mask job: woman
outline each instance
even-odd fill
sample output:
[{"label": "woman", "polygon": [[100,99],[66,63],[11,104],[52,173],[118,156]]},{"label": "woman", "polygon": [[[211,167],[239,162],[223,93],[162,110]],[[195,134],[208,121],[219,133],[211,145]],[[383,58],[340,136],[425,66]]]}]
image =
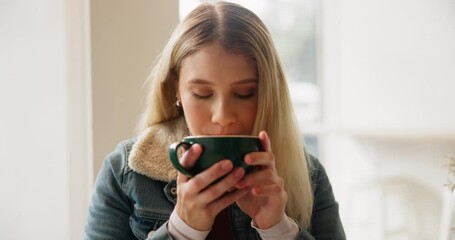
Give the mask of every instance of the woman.
[{"label": "woman", "polygon": [[[150,92],[144,118],[144,129],[138,138],[122,142],[106,159],[97,179],[86,229],[86,239],[260,239],[345,239],[336,201],[324,169],[317,160],[305,154],[293,113],[285,78],[270,36],[265,26],[254,13],[236,4],[219,2],[215,4],[203,4],[191,12],[176,29],[161,55],[149,79]],[[247,154],[244,161],[255,168],[247,175],[242,168],[234,168],[228,160],[220,162],[203,172],[191,178],[177,172],[168,161],[168,146],[188,135],[258,135],[265,151]],[[182,165],[191,166],[203,150],[199,145],[193,145],[182,158]]]}]

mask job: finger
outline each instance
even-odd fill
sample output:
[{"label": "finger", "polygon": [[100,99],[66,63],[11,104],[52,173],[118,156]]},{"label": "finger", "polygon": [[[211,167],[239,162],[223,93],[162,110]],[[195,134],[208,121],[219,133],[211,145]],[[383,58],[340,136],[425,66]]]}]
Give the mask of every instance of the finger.
[{"label": "finger", "polygon": [[178,186],[186,182],[191,178],[187,176],[182,173],[178,172],[176,173],[178,173],[177,176],[176,182],[177,186]]},{"label": "finger", "polygon": [[180,160],[180,164],[185,168],[191,168],[196,162],[202,152],[202,146],[198,144],[194,144],[186,151],[185,152]]},{"label": "finger", "polygon": [[[198,144],[194,144],[186,151],[180,160],[180,164],[185,168],[191,168],[196,162],[198,158],[202,152],[202,147]],[[180,172],[178,172],[177,179],[177,184],[180,184],[186,182],[191,178],[185,175]]]},{"label": "finger", "polygon": [[245,175],[245,171],[243,168],[239,167],[234,170],[224,177],[214,185],[210,186],[200,194],[207,202],[210,202],[216,199],[217,199],[227,192]]},{"label": "finger", "polygon": [[267,133],[265,132],[267,131],[261,131],[259,134],[259,138],[260,140],[264,151],[268,152],[272,152],[271,143]]},{"label": "finger", "polygon": [[283,196],[283,198],[286,194],[285,188],[279,185],[265,185],[260,187],[255,187],[251,189],[251,193],[255,196],[260,197],[264,196],[268,196],[276,194],[282,194]]},{"label": "finger", "polygon": [[191,184],[191,188],[196,189],[199,191],[203,190],[215,181],[225,175],[233,169],[233,165],[231,161],[229,160],[223,160],[215,164],[206,170],[198,174],[192,178],[190,184]]},{"label": "finger", "polygon": [[236,184],[236,188],[242,189],[248,187],[256,187],[264,185],[275,184],[282,186],[284,186],[284,180],[276,174],[273,170],[269,169],[264,169],[256,172],[252,172],[248,174],[241,180]]},{"label": "finger", "polygon": [[271,152],[254,152],[246,154],[244,160],[246,164],[254,166],[261,166],[274,168],[275,164],[275,157],[273,153]]},{"label": "finger", "polygon": [[229,206],[243,197],[247,195],[250,191],[249,189],[239,189],[237,190],[233,190],[235,191],[225,193],[225,195],[217,200],[210,203],[208,207],[210,207],[214,209],[219,212],[225,208]]}]

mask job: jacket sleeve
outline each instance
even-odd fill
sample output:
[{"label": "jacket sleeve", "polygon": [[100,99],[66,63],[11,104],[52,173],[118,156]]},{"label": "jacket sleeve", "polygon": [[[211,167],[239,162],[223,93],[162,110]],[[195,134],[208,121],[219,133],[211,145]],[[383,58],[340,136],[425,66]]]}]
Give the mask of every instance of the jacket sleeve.
[{"label": "jacket sleeve", "polygon": [[154,232],[148,235],[150,236],[145,240],[173,240],[173,239],[167,228],[167,226],[169,223],[169,221],[168,221],[164,224]]},{"label": "jacket sleeve", "polygon": [[310,157],[310,161],[312,161],[312,172],[311,176],[314,195],[314,203],[310,231],[305,230],[300,226],[301,230],[297,239],[304,240],[345,240],[346,238],[339,214],[338,205],[334,197],[331,184],[324,168],[320,162],[316,158]]},{"label": "jacket sleeve", "polygon": [[116,150],[107,157],[97,177],[94,190],[89,210],[87,223],[85,229],[85,240],[123,239],[136,239],[130,227],[129,218],[132,214],[133,210],[129,200],[122,190],[123,178],[123,172],[125,168],[126,160],[126,152],[123,145],[119,144]]}]

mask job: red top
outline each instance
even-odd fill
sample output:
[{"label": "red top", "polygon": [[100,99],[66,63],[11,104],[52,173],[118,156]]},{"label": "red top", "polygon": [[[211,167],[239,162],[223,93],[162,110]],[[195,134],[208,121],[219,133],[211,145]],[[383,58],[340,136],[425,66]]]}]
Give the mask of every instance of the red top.
[{"label": "red top", "polygon": [[209,240],[233,240],[234,236],[230,225],[229,218],[229,207],[223,210],[218,214],[216,218],[213,226],[212,229],[206,239]]}]

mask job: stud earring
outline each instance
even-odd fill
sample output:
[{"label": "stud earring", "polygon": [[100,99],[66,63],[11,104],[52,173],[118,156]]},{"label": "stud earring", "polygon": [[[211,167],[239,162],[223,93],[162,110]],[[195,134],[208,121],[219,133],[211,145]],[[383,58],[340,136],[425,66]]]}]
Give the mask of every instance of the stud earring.
[{"label": "stud earring", "polygon": [[179,99],[177,99],[176,104],[177,107],[181,108],[182,107],[181,104],[181,100]]}]

